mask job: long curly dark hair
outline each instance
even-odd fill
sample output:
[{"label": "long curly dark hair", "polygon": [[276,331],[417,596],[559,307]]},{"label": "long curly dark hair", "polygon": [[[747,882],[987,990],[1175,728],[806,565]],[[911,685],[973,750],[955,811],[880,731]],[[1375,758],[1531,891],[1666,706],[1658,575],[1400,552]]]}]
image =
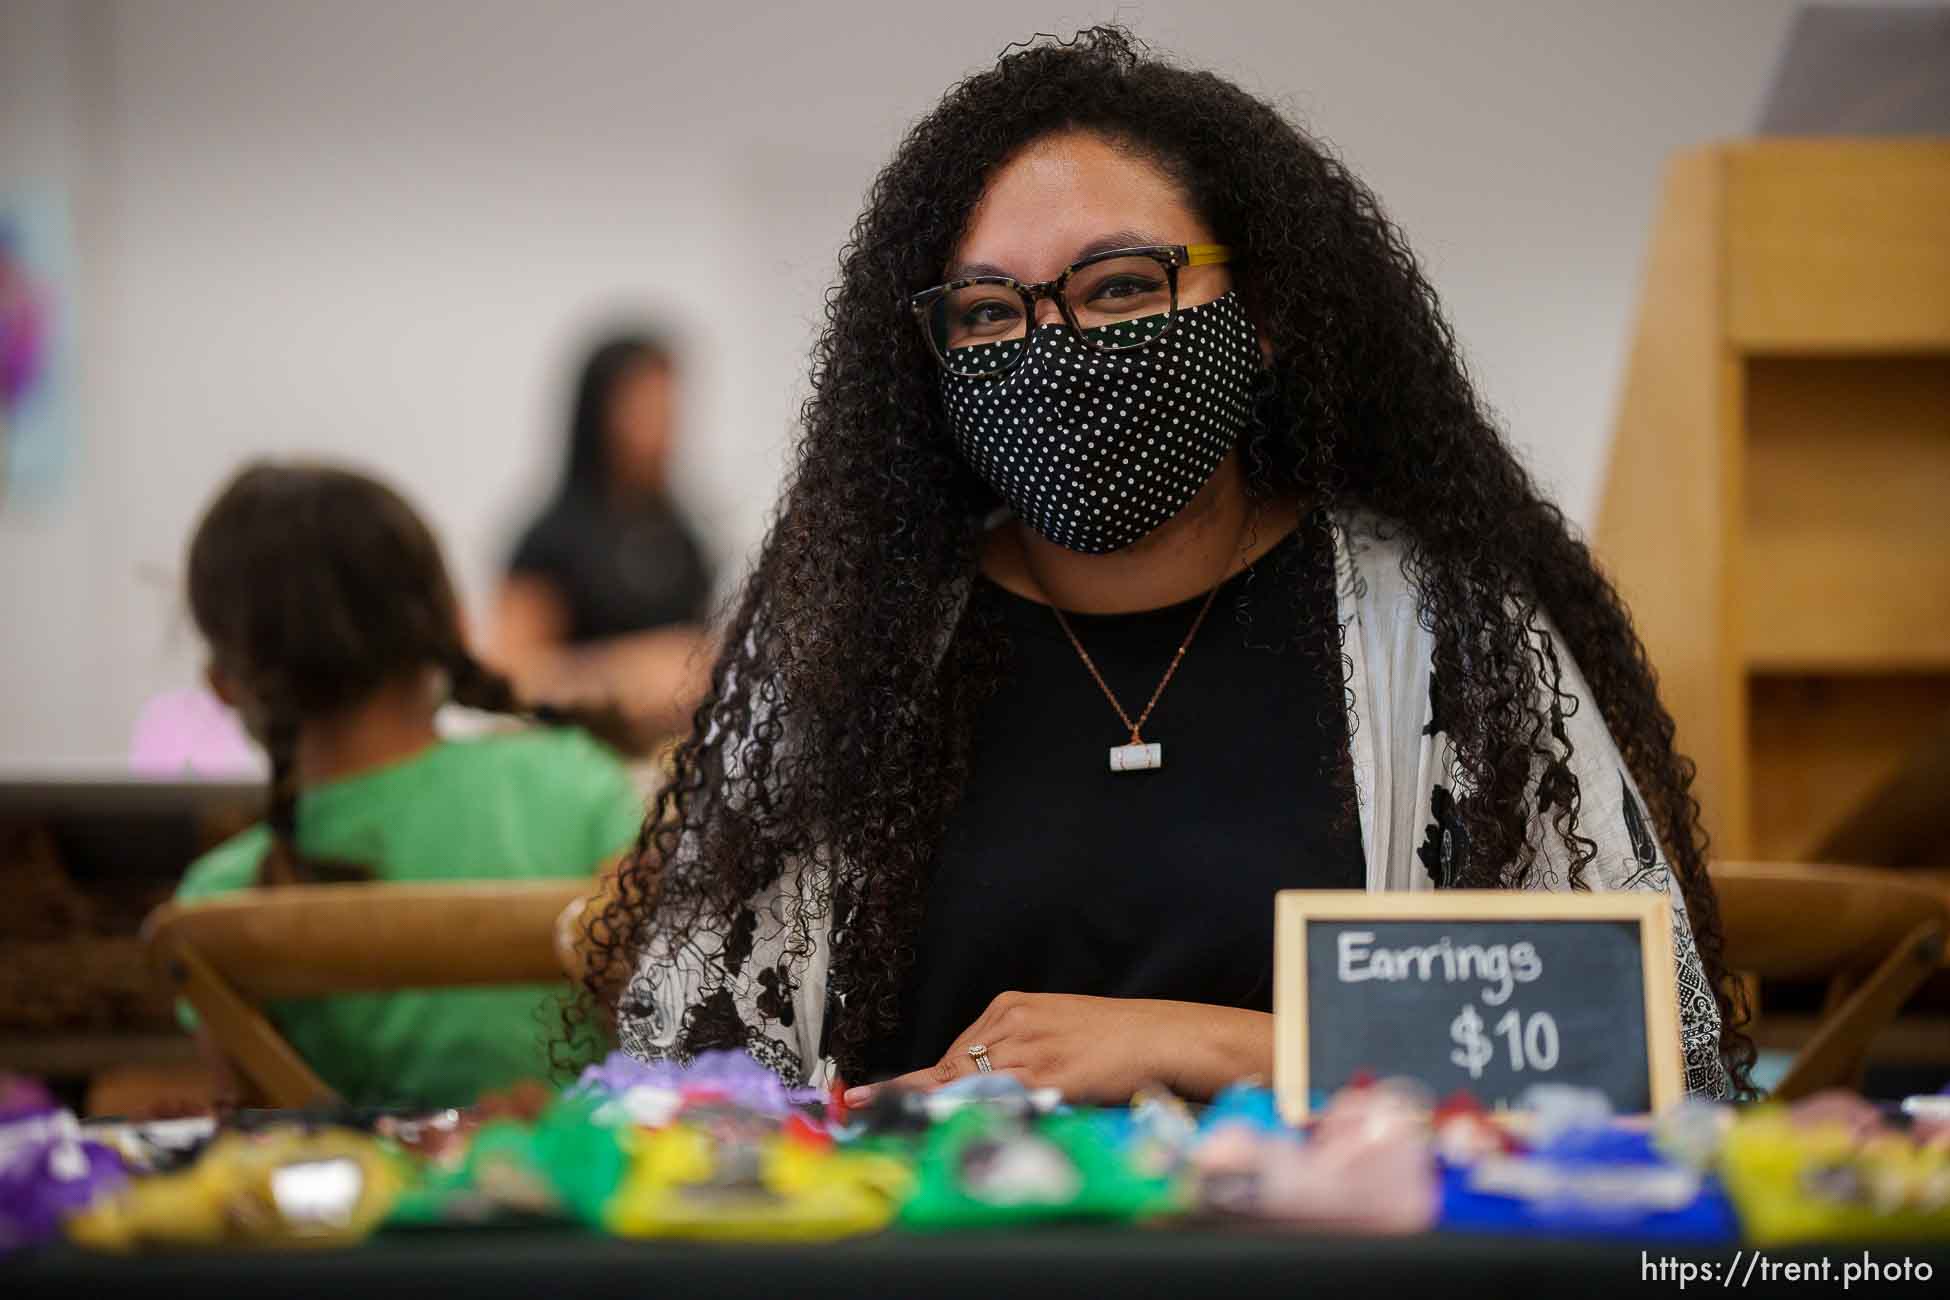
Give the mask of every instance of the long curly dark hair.
[{"label": "long curly dark hair", "polygon": [[[933,859],[966,776],[975,711],[996,687],[1005,645],[975,604],[960,606],[993,497],[954,449],[935,366],[904,302],[938,280],[990,175],[1030,143],[1066,129],[1094,132],[1156,163],[1236,257],[1235,285],[1272,351],[1271,382],[1244,458],[1253,492],[1306,500],[1314,526],[1359,510],[1384,520],[1405,547],[1404,570],[1434,637],[1440,712],[1462,768],[1457,886],[1522,887],[1547,833],[1569,847],[1574,887],[1597,849],[1578,829],[1580,794],[1568,768],[1560,669],[1539,633],[1548,610],[1639,786],[1681,885],[1705,970],[1722,1004],[1722,1057],[1743,1089],[1752,1057],[1726,978],[1690,763],[1673,749],[1674,726],[1625,606],[1558,508],[1545,500],[1481,406],[1429,281],[1374,196],[1329,149],[1226,79],[1164,62],[1114,26],[1012,48],[991,68],[961,82],[913,129],[873,184],[844,251],[812,359],[812,388],[784,500],[728,629],[708,694],[633,857],[589,929],[591,996],[626,997],[628,965],[653,931],[674,952],[698,935],[728,933],[741,906],[797,858],[824,870],[789,951],[809,951],[808,916],[833,915],[836,927],[825,1051],[855,1078],[868,1045],[895,1022]],[[714,1014],[693,1015],[681,1031],[686,1049],[739,1045],[742,1027]],[[1338,641],[1321,637],[1321,670],[1343,672]]]}]

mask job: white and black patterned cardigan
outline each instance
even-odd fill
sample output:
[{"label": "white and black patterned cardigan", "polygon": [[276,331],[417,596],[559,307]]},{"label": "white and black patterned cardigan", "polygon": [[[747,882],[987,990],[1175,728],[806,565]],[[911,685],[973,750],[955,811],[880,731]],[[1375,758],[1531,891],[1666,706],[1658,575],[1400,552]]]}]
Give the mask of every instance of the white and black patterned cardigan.
[{"label": "white and black patterned cardigan", "polygon": [[[1459,831],[1455,800],[1466,797],[1452,747],[1435,719],[1431,632],[1421,625],[1416,597],[1402,571],[1402,547],[1366,517],[1349,517],[1334,528],[1338,594],[1353,722],[1351,747],[1368,890],[1423,890],[1446,884]],[[801,868],[761,893],[727,935],[693,935],[675,954],[656,929],[619,1008],[619,1034],[624,1049],[646,1059],[682,1058],[686,1025],[740,1034],[753,1056],[791,1081],[825,1087],[835,1076],[834,1062],[820,1051],[830,995],[828,971],[835,935],[824,881],[809,880]],[[1550,623],[1542,624],[1562,673],[1561,691],[1578,702],[1558,709],[1573,752],[1568,765],[1581,793],[1578,832],[1598,847],[1582,878],[1589,889],[1660,889],[1670,898],[1687,1090],[1712,1097],[1726,1096],[1730,1083],[1718,1055],[1720,1018],[1694,944],[1679,884],[1647,822],[1642,799],[1590,696],[1582,673]],[[1530,888],[1565,889],[1570,854],[1554,832],[1541,835]],[[809,953],[788,953],[788,941],[803,921],[812,939]]]}]

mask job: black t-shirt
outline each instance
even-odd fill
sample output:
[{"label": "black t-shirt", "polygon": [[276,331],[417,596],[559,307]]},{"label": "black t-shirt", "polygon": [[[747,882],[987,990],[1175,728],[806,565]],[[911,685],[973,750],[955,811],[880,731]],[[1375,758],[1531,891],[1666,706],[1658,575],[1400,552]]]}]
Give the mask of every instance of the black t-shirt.
[{"label": "black t-shirt", "polygon": [[658,501],[624,507],[573,493],[558,500],[523,534],[510,563],[511,574],[544,578],[557,590],[569,614],[568,642],[585,643],[676,624],[701,621],[707,613],[712,580],[697,542],[675,510]]},{"label": "black t-shirt", "polygon": [[[932,1065],[999,993],[1010,990],[1170,999],[1271,1010],[1273,893],[1285,888],[1361,888],[1365,877],[1358,822],[1344,792],[1345,703],[1337,660],[1318,648],[1335,634],[1327,539],[1303,527],[1226,584],[1142,733],[1164,747],[1160,770],[1112,773],[1107,752],[1129,736],[1049,609],[979,578],[971,597],[999,617],[1011,643],[1003,682],[977,726],[970,777],[934,867],[899,1026],[868,1051],[869,1078]],[[1202,597],[1163,609],[1123,615],[1067,615],[1076,634],[1131,717],[1139,715],[1197,614]]]}]

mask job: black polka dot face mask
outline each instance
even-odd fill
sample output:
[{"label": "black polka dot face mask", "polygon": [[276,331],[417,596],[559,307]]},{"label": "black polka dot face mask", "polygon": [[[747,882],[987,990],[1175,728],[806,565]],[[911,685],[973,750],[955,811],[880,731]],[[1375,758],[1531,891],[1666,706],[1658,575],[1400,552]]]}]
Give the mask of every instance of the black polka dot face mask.
[{"label": "black polka dot face mask", "polygon": [[1249,421],[1260,358],[1256,333],[1233,291],[1211,302],[1179,311],[1170,318],[1157,315],[1091,329],[1115,343],[1156,335],[1146,347],[1113,352],[1095,350],[1063,324],[1039,326],[1022,339],[981,344],[986,349],[1029,351],[1013,369],[996,378],[942,374],[945,401],[959,449],[982,478],[999,493],[1021,520],[1050,541],[1077,552],[1102,555],[1131,545],[1179,513],[1209,479]]}]

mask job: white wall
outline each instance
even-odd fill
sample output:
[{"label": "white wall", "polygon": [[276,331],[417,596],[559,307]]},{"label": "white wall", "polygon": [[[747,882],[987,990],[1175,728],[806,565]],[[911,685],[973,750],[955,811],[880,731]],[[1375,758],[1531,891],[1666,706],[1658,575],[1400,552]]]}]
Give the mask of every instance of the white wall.
[{"label": "white wall", "polygon": [[1147,39],[1287,103],[1376,187],[1432,268],[1483,388],[1539,473],[1580,519],[1593,504],[1661,159],[1677,148],[1747,128],[1792,12],[1772,0],[1478,0],[1465,4],[1365,0],[892,4],[847,0],[792,6],[450,0],[5,0],[0,15],[0,187],[36,179],[65,186],[75,200],[82,273],[82,440],[64,498],[48,508],[0,507],[0,767],[114,761],[140,700],[191,678],[198,660],[176,585],[185,532],[221,475],[252,452],[321,451],[371,464],[405,486],[438,525],[477,609],[517,519],[553,477],[570,339],[603,308],[641,301],[684,323],[698,344],[683,477],[728,564],[760,536],[804,378],[804,352],[837,249],[877,164],[946,85],[1019,38],[1117,15]]}]

